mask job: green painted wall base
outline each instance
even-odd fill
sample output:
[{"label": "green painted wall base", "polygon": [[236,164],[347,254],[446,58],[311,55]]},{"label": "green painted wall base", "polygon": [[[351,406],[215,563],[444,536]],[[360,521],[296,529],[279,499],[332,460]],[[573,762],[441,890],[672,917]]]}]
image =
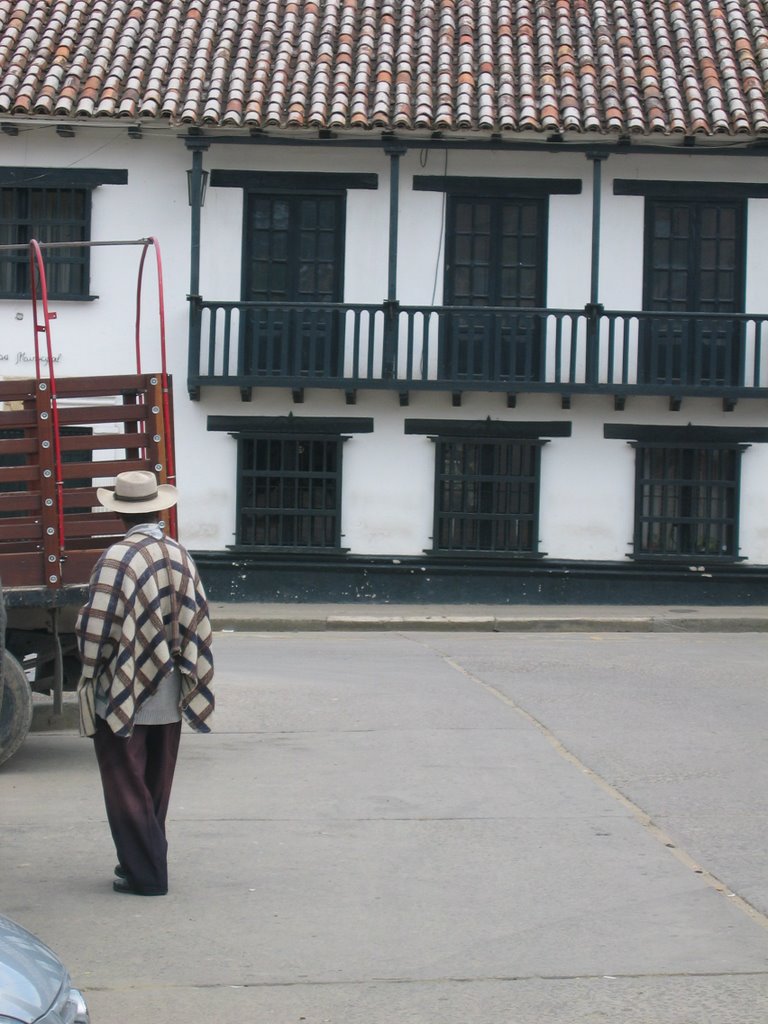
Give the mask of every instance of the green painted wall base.
[{"label": "green painted wall base", "polygon": [[698,566],[651,565],[629,562],[506,561],[468,561],[404,558],[363,558],[355,556],[244,556],[226,552],[197,552],[193,553],[211,601],[243,602],[350,603],[531,604],[644,604],[753,605],[768,604],[768,566],[745,566],[741,564]]}]

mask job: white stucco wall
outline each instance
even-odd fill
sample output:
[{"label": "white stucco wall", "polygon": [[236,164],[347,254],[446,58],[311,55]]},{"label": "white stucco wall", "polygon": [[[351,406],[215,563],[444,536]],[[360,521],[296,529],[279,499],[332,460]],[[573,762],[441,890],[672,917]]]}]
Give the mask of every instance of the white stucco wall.
[{"label": "white stucco wall", "polygon": [[[356,406],[347,405],[342,392],[307,389],[303,405],[294,405],[286,389],[257,388],[250,403],[242,403],[237,389],[206,389],[200,402],[191,402],[186,394],[190,224],[185,172],[192,162],[182,143],[166,131],[132,142],[118,125],[78,129],[76,139],[61,139],[46,129],[0,139],[0,164],[129,168],[128,185],[99,187],[93,195],[92,235],[96,240],[154,235],[160,240],[164,263],[169,362],[175,381],[177,473],[183,497],[180,509],[181,537],[195,549],[222,550],[235,539],[236,444],[230,436],[205,429],[208,415],[373,416],[375,432],[355,435],[344,447],[342,544],[354,553],[392,556],[417,555],[431,547],[434,447],[426,436],[403,434],[404,418],[562,420],[572,423],[572,437],[552,439],[543,449],[541,486],[540,549],[556,559],[622,560],[631,549],[634,494],[634,453],[628,442],[603,439],[604,423],[669,425],[764,426],[764,404],[744,400],[729,414],[714,400],[687,399],[677,413],[662,399],[629,398],[624,412],[616,412],[609,397],[574,397],[571,409],[562,409],[559,397],[520,394],[515,409],[507,408],[504,395],[465,394],[461,408],[452,407],[450,395],[411,391],[409,406],[400,407],[396,393],[359,391]],[[389,162],[379,150],[341,150],[213,145],[205,156],[205,168],[378,173],[379,190],[348,193],[344,299],[378,303],[386,296]],[[613,196],[612,177],[692,180],[750,180],[760,173],[757,160],[614,157],[604,163],[600,298],[608,308],[640,309],[642,290],[643,199]],[[53,326],[57,373],[73,375],[131,371],[133,355],[133,308],[138,250],[93,250],[91,280],[96,302],[53,302],[58,317]],[[579,308],[589,299],[592,166],[584,156],[450,153],[447,174],[583,178],[582,194],[551,196],[547,305]],[[444,153],[411,151],[401,161],[399,297],[403,304],[441,303],[443,195],[411,190],[413,174],[442,174],[446,168]],[[243,204],[239,189],[209,187],[202,220],[201,292],[206,298],[237,299],[240,293]],[[768,446],[755,443],[743,457],[740,544],[751,562],[768,563]],[[0,299],[0,375],[28,376],[32,348],[30,304]],[[768,231],[768,200],[749,201],[747,309],[767,310],[768,259],[762,240]],[[145,299],[146,349],[144,369],[154,369],[157,337],[150,265]]]}]

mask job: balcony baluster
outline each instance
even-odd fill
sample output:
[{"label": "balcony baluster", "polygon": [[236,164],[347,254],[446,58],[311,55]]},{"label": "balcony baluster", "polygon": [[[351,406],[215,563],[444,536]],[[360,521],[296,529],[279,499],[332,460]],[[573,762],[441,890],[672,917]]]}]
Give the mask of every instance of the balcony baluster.
[{"label": "balcony baluster", "polygon": [[[469,306],[407,306],[389,303],[275,303],[195,299],[192,310],[199,318],[200,353],[189,371],[190,394],[205,386],[261,387],[363,389],[428,390],[455,393],[468,390],[525,393],[703,396],[730,399],[768,396],[768,374],[764,371],[767,314],[726,314],[691,312],[608,311],[596,305],[576,310]],[[190,345],[190,361],[196,358],[196,345]]]}]

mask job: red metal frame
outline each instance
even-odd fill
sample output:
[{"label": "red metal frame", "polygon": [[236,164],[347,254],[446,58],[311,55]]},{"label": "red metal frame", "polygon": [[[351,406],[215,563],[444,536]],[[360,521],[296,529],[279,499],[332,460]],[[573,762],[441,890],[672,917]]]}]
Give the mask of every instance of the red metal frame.
[{"label": "red metal frame", "polygon": [[[163,274],[160,247],[156,238],[149,237],[144,239],[112,242],[40,243],[34,239],[29,242],[30,264],[30,281],[33,310],[33,325],[37,387],[43,384],[40,348],[40,334],[45,335],[48,364],[48,374],[54,442],[55,483],[57,497],[59,540],[61,549],[65,547],[62,465],[57,394],[50,323],[58,314],[49,310],[47,283],[42,248],[89,247],[103,245],[142,245],[137,280],[135,330],[136,373],[141,375],[141,320],[143,275],[147,253],[150,248],[154,251],[157,278],[162,397],[166,460],[166,477],[169,483],[175,484],[175,465],[170,404],[170,390],[167,363]],[[177,509],[170,508],[168,518],[168,528],[171,537],[178,537]]]},{"label": "red metal frame", "polygon": [[[141,313],[141,299],[144,265],[148,248],[152,246],[155,256],[157,279],[161,366],[161,376],[165,432],[167,469],[166,474],[169,483],[176,485],[173,428],[170,408],[166,345],[164,291],[162,261],[159,245],[156,239],[150,236],[144,243],[139,266],[137,286],[135,338],[137,374],[141,374],[141,346],[140,335]],[[169,511],[169,531],[172,537],[177,538],[177,510],[173,506]]]}]

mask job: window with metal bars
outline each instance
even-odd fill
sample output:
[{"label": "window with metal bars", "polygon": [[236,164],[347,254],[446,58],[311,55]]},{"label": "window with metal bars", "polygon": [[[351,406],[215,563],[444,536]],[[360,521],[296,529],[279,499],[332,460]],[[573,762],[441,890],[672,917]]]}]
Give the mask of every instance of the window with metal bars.
[{"label": "window with metal bars", "polygon": [[341,467],[343,439],[339,436],[312,436],[304,437],[271,435],[255,437],[242,436],[238,437],[238,514],[236,540],[237,546],[288,550],[340,550]]},{"label": "window with metal bars", "polygon": [[738,558],[739,491],[741,454],[745,445],[699,445],[691,446],[636,443],[636,501],[634,555],[664,558],[687,557]]},{"label": "window with metal bars", "polygon": [[433,544],[436,552],[474,552],[480,554],[536,554],[538,549],[538,525],[541,448],[545,441],[534,439],[526,440],[438,438],[436,442],[436,490]]},{"label": "window with metal bars", "polygon": [[[1,187],[0,192],[0,244],[22,244],[34,238],[42,242],[73,242],[88,241],[90,237],[91,188],[67,187]],[[48,293],[51,298],[89,299],[89,249],[83,248],[48,249],[45,254]],[[0,298],[21,298],[30,296],[30,267],[28,250],[20,249],[16,252],[0,252]]]}]

